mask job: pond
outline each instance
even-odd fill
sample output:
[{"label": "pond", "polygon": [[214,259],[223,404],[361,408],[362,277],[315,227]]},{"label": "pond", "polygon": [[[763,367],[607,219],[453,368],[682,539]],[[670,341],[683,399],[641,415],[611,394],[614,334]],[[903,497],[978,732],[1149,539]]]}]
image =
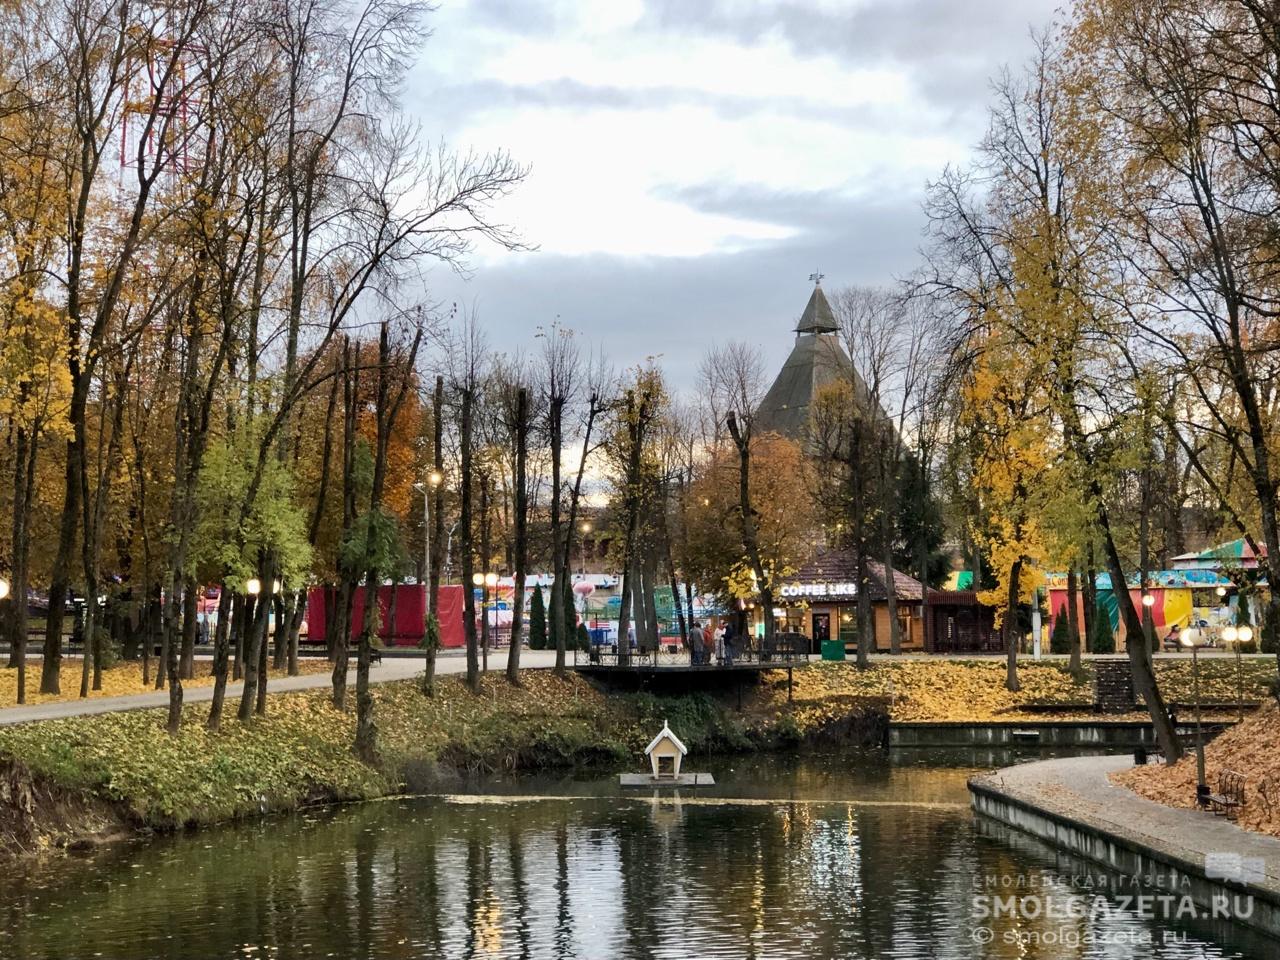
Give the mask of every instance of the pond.
[{"label": "pond", "polygon": [[[1097,876],[1096,868],[1066,860],[1035,842],[974,821],[964,783],[975,768],[966,754],[902,751],[870,754],[736,757],[691,765],[717,774],[717,788],[677,797],[620,792],[613,776],[535,778],[467,783],[435,795],[313,811],[294,817],[109,848],[91,856],[23,867],[0,879],[0,957],[24,958],[382,958],[686,958],[1151,958],[1161,960],[1275,957],[1276,945],[1231,926],[1185,925],[1150,918],[1080,879]],[[1009,880],[1058,905],[1048,916],[991,916],[991,892]]]}]

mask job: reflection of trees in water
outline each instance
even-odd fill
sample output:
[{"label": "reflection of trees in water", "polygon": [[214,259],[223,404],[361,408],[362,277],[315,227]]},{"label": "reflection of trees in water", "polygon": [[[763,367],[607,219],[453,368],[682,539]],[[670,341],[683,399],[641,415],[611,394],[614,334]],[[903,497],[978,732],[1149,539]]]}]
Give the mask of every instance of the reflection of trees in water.
[{"label": "reflection of trees in water", "polygon": [[82,861],[0,877],[0,956],[32,958],[104,955],[126,960],[244,955],[243,946],[273,946],[284,957],[486,957],[813,956],[1003,956],[997,948],[980,952],[967,945],[974,875],[1017,871],[1029,859],[1001,844],[976,840],[967,814],[918,808],[830,804],[716,805],[666,800],[656,806],[641,802],[381,803],[152,844],[128,846]]},{"label": "reflection of trees in water", "polygon": [[514,920],[517,941],[520,947],[519,956],[522,960],[531,956],[530,948],[529,909],[528,885],[525,876],[523,845],[519,821],[513,817],[508,819],[508,860],[511,877],[512,894],[514,905]]}]

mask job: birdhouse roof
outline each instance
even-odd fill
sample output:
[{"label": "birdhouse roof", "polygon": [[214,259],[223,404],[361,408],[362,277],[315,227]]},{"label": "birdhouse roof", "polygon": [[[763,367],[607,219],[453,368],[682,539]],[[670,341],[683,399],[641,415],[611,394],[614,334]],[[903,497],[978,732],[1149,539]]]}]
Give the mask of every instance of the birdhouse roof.
[{"label": "birdhouse roof", "polygon": [[682,756],[687,754],[687,749],[670,729],[666,721],[664,719],[664,726],[645,749],[645,754],[648,755],[665,739],[670,741],[680,752]]}]

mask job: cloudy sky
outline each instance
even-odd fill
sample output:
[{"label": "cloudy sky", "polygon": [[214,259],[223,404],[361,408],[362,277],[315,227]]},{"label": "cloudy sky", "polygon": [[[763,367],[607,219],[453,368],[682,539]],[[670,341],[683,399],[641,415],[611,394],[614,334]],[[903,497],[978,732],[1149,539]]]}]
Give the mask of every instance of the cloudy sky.
[{"label": "cloudy sky", "polygon": [[1004,64],[1021,64],[1030,49],[1029,28],[1046,26],[1061,0],[441,0],[430,21],[434,32],[407,87],[408,104],[430,134],[461,148],[506,149],[532,169],[526,184],[499,211],[537,250],[517,253],[478,249],[466,278],[439,271],[432,274],[432,297],[475,308],[497,347],[530,345],[535,327],[559,320],[601,343],[619,368],[658,354],[675,383],[687,388],[708,345],[731,337],[760,344],[781,363],[817,269],[828,289],[850,283],[888,283],[913,269],[921,241],[923,185],[949,163],[962,162],[983,131],[988,78]]}]

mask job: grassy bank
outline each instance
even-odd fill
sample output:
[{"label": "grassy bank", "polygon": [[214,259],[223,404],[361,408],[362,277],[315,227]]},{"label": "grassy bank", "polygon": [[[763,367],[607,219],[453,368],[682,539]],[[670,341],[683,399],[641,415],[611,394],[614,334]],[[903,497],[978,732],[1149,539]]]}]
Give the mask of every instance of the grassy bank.
[{"label": "grassy bank", "polygon": [[411,680],[374,686],[380,760],[368,766],[353,756],[354,714],[331,708],[327,690],[271,696],[268,716],[243,726],[231,718],[216,735],[202,728],[205,709],[190,706],[180,735],[170,738],[163,729],[163,711],[151,710],[38,722],[0,729],[0,760],[18,764],[35,783],[112,805],[123,822],[139,827],[162,829],[216,822],[320,801],[362,799],[423,788],[466,769],[514,770],[599,763],[639,766],[643,747],[666,718],[693,752],[744,750],[794,741],[819,727],[780,722],[782,710],[737,711],[707,694],[662,699],[641,693],[606,696],[576,676],[560,679],[541,671],[525,673],[523,688],[511,688],[498,674],[485,677],[481,696],[472,696],[457,676],[438,680],[436,697],[427,699]]}]

